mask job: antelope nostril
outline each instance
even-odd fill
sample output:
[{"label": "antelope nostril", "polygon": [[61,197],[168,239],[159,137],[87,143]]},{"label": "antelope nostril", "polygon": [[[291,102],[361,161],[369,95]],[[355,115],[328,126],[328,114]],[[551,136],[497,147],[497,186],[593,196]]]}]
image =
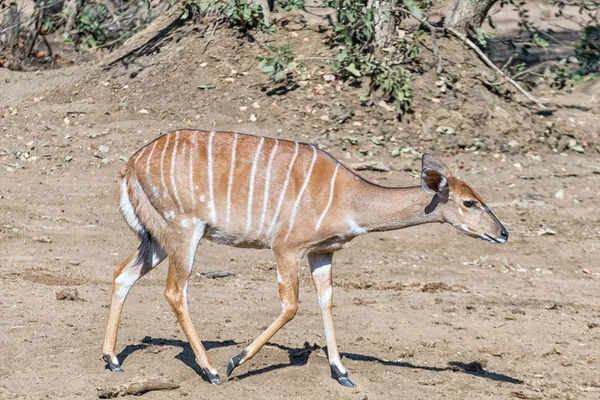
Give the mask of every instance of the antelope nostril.
[{"label": "antelope nostril", "polygon": [[501,231],[501,234],[504,239],[508,239],[509,234],[507,230],[503,227]]}]

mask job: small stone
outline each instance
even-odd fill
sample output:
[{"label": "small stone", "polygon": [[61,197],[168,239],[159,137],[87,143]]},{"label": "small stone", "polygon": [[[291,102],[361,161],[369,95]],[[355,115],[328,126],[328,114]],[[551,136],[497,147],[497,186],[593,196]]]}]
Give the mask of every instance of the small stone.
[{"label": "small stone", "polygon": [[149,111],[145,109],[140,109],[139,112],[141,114],[149,114]]},{"label": "small stone", "polygon": [[79,301],[83,301],[83,300],[80,296],[78,290],[75,288],[66,288],[59,291],[55,292],[56,299],[58,300]]},{"label": "small stone", "polygon": [[554,197],[557,199],[563,199],[564,197],[564,190],[560,189],[562,190],[560,190],[556,192]]},{"label": "small stone", "polygon": [[250,121],[252,122],[256,122],[257,120],[257,118],[255,114],[251,114],[249,118]]},{"label": "small stone", "polygon": [[512,148],[519,147],[520,145],[516,140],[512,140],[508,142],[508,145]]},{"label": "small stone", "polygon": [[254,102],[252,105],[253,108],[258,109],[260,108],[260,104],[258,102]]},{"label": "small stone", "polygon": [[241,106],[240,109],[240,111],[245,111],[249,108],[246,106]]}]

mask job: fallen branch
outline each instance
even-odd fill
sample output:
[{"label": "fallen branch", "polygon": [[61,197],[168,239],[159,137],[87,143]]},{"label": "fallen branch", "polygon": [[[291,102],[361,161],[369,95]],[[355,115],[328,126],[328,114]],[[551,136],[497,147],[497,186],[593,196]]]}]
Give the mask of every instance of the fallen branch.
[{"label": "fallen branch", "polygon": [[445,30],[453,34],[453,35],[461,40],[477,53],[482,61],[489,67],[502,76],[508,82],[512,85],[526,97],[531,101],[537,104],[542,111],[548,109],[543,105],[544,104],[528,92],[514,80],[508,76],[500,69],[483,53],[479,47],[464,35],[452,28],[445,28]]},{"label": "fallen branch", "polygon": [[120,48],[107,56],[100,65],[104,68],[108,68],[117,62],[127,57],[150,43],[157,38],[164,34],[184,15],[185,7],[178,4],[172,7],[162,15],[150,23],[147,28],[139,32],[126,41]]},{"label": "fallen branch", "polygon": [[479,47],[463,34],[450,27],[438,27],[434,26],[425,20],[417,16],[413,13],[406,9],[396,7],[392,11],[402,12],[412,16],[412,17],[426,26],[432,31],[432,37],[434,31],[448,32],[465,43],[469,47],[476,52],[480,59],[489,67],[501,76],[531,101],[538,105],[541,110],[546,110],[546,108],[541,101],[540,101],[528,92],[513,79],[507,75],[499,68],[483,53]]},{"label": "fallen branch", "polygon": [[155,377],[127,383],[115,388],[98,388],[98,397],[102,399],[115,398],[120,396],[135,395],[140,395],[150,391],[163,390],[170,390],[179,388],[180,386],[167,377]]}]

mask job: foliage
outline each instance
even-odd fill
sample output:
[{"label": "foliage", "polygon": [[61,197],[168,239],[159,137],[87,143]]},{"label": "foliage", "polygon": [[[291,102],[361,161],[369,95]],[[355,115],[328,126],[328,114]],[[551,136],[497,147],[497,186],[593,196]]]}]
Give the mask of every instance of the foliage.
[{"label": "foliage", "polygon": [[212,13],[222,15],[228,23],[230,27],[239,29],[243,32],[248,32],[257,28],[269,33],[273,33],[275,31],[273,26],[269,24],[265,17],[265,12],[259,4],[252,3],[248,0],[184,0],[183,3],[187,9],[197,13],[203,14]]},{"label": "foliage", "polygon": [[294,68],[298,65],[294,62],[294,57],[288,44],[280,47],[269,45],[265,45],[266,50],[273,54],[270,58],[263,55],[257,55],[258,69],[270,76],[274,82],[279,82],[283,80],[286,75],[287,70]]},{"label": "foliage", "polygon": [[277,3],[277,11],[282,12],[298,10],[304,10],[304,0],[279,0]]},{"label": "foliage", "polygon": [[76,16],[76,24],[74,32],[65,32],[63,36],[66,41],[76,43],[87,49],[93,49],[99,47],[113,47],[123,43],[126,40],[148,24],[152,18],[152,14],[150,10],[150,2],[145,1],[137,1],[135,7],[130,10],[122,9],[123,13],[112,11],[106,4],[93,2],[84,1]]},{"label": "foliage", "polygon": [[[573,81],[582,80],[585,75],[586,79],[595,77],[594,72],[598,71],[600,63],[600,3],[596,1],[580,0],[552,0],[548,3],[555,8],[555,17],[571,21],[579,25],[582,29],[580,38],[576,43],[572,54],[580,65],[573,70],[567,64],[568,56],[554,63],[552,68],[546,68],[541,78],[547,81],[552,87],[560,89],[572,85]],[[553,30],[542,30],[532,22],[527,3],[522,0],[500,0],[501,6],[510,5],[519,13],[519,27],[530,37],[519,43],[515,43],[515,48],[519,48],[526,57],[532,48],[552,49],[553,46],[564,46],[562,42],[555,38]],[[577,8],[579,13],[577,18],[566,14],[565,11],[568,6]]]},{"label": "foliage", "polygon": [[249,4],[249,2],[245,0],[234,0],[232,1],[228,1],[224,9],[224,13],[231,27],[239,27],[242,31],[247,31],[258,28],[269,33],[274,33],[274,27],[272,26],[266,21],[264,12],[259,4]]},{"label": "foliage", "polygon": [[[396,105],[396,112],[400,116],[410,109],[412,98],[412,91],[410,85],[411,74],[410,69],[417,61],[420,51],[420,33],[399,35],[392,37],[382,49],[377,44],[375,38],[375,31],[378,23],[376,9],[368,6],[359,1],[345,0],[326,0],[328,6],[335,8],[337,12],[337,21],[334,26],[331,40],[332,45],[343,46],[334,65],[342,79],[369,77],[369,97],[378,92],[382,92],[388,101],[394,101]],[[420,15],[420,9],[413,0],[405,0],[404,4],[409,9],[417,10]],[[364,104],[368,99],[363,99]]]},{"label": "foliage", "polygon": [[576,44],[575,51],[575,55],[582,64],[583,68],[582,69],[584,73],[590,72],[594,70],[600,62],[600,23],[594,26],[590,25],[585,27],[580,40]]}]

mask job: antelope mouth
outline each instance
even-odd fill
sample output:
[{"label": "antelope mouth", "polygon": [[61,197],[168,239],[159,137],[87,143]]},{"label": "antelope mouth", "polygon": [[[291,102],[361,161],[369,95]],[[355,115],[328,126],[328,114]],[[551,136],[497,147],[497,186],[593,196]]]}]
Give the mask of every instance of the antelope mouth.
[{"label": "antelope mouth", "polygon": [[484,235],[480,235],[479,238],[493,244],[501,244],[506,242],[506,239],[504,238],[495,238],[487,234],[482,234]]},{"label": "antelope mouth", "polygon": [[493,244],[500,244],[504,243],[508,240],[507,239],[503,237],[499,238],[495,238],[487,234],[479,234],[472,231],[466,226],[464,225],[460,225],[462,226],[455,225],[456,228],[462,233],[468,236],[486,241]]}]

